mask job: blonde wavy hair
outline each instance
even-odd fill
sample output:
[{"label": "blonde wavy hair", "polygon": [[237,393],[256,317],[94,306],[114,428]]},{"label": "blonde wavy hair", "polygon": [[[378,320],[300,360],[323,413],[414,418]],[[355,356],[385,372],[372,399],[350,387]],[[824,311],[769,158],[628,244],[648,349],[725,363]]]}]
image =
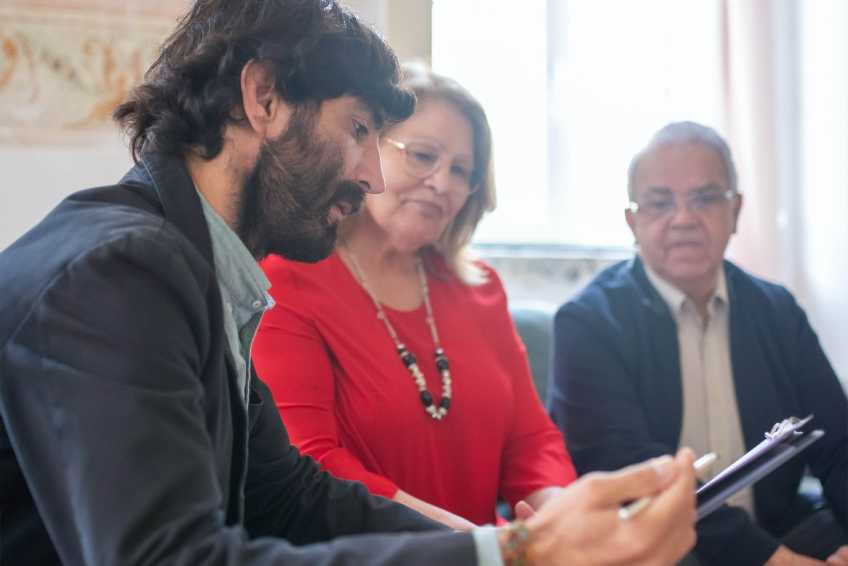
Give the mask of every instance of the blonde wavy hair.
[{"label": "blonde wavy hair", "polygon": [[474,170],[471,181],[477,185],[477,190],[470,194],[466,202],[432,247],[437,252],[443,256],[449,268],[467,285],[479,285],[487,282],[487,273],[475,263],[469,247],[473,235],[484,214],[495,209],[496,199],[492,153],[492,138],[489,123],[482,105],[463,87],[453,79],[435,73],[420,63],[403,64],[401,85],[413,91],[419,101],[427,99],[437,99],[451,103],[465,116],[471,126],[473,143]]}]

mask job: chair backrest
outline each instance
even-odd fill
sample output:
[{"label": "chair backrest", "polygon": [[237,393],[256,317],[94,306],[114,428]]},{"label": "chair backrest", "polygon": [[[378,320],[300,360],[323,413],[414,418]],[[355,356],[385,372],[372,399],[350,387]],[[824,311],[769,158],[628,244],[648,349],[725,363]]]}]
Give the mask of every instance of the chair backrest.
[{"label": "chair backrest", "polygon": [[510,306],[510,310],[518,333],[524,343],[527,351],[534,382],[539,396],[544,405],[546,401],[548,377],[551,359],[552,337],[552,324],[555,305],[543,302],[520,302]]}]

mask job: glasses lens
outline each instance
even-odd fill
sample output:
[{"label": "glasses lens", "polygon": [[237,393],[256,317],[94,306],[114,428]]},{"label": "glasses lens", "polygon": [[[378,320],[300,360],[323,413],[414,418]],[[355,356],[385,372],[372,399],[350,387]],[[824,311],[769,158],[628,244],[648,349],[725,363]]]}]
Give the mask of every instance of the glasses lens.
[{"label": "glasses lens", "polygon": [[418,143],[410,143],[406,145],[405,151],[408,165],[412,173],[417,176],[426,177],[438,168],[441,158],[441,153],[437,147],[426,144]]},{"label": "glasses lens", "polygon": [[688,199],[691,208],[695,210],[704,210],[716,207],[726,201],[725,192],[718,190],[712,190],[694,194]]},{"label": "glasses lens", "polygon": [[672,213],[676,208],[676,204],[674,198],[656,198],[652,199],[649,199],[644,202],[639,204],[638,210],[643,212],[650,217],[660,217]]},{"label": "glasses lens", "polygon": [[[708,212],[716,209],[729,200],[731,192],[717,189],[690,193],[685,198],[685,205],[688,210],[696,212]],[[631,210],[641,213],[649,217],[656,218],[663,217],[675,213],[678,207],[676,198],[670,197],[663,197],[650,198],[638,203],[632,203]]]},{"label": "glasses lens", "polygon": [[[405,154],[407,166],[410,174],[420,178],[428,177],[441,168],[444,158],[443,150],[439,146],[421,142],[411,142],[405,144],[402,149]],[[450,164],[450,177],[454,186],[463,190],[468,193],[474,193],[479,187],[479,181],[476,177],[475,171],[461,163]]]}]

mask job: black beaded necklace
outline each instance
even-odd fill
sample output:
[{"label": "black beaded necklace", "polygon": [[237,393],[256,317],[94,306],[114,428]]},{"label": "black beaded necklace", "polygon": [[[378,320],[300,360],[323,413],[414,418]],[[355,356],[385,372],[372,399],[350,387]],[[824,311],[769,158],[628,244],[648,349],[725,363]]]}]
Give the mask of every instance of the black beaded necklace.
[{"label": "black beaded necklace", "polygon": [[357,278],[375,306],[377,313],[377,318],[381,320],[388,332],[394,344],[399,357],[411,375],[418,390],[420,399],[427,414],[437,421],[442,420],[447,414],[451,404],[452,392],[452,384],[448,361],[440,342],[429,297],[429,290],[425,272],[420,258],[416,258],[416,268],[418,273],[420,286],[427,315],[426,319],[435,347],[435,361],[441,376],[442,394],[438,406],[435,405],[432,393],[427,389],[425,378],[418,365],[415,357],[400,340],[385,311],[368,285],[352,251],[346,247],[347,253]]}]

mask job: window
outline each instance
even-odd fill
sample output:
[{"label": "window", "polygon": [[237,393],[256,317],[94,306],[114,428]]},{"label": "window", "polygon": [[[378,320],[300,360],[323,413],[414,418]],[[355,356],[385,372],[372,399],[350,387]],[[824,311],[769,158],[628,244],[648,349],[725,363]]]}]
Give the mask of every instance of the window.
[{"label": "window", "polygon": [[493,129],[499,208],[482,222],[476,237],[479,243],[550,243],[597,247],[630,245],[632,238],[622,218],[626,200],[626,169],[631,157],[655,130],[671,120],[692,119],[724,131],[721,62],[721,0],[678,1],[665,0],[433,0],[432,45],[433,69],[456,79],[478,97],[486,109]]}]

